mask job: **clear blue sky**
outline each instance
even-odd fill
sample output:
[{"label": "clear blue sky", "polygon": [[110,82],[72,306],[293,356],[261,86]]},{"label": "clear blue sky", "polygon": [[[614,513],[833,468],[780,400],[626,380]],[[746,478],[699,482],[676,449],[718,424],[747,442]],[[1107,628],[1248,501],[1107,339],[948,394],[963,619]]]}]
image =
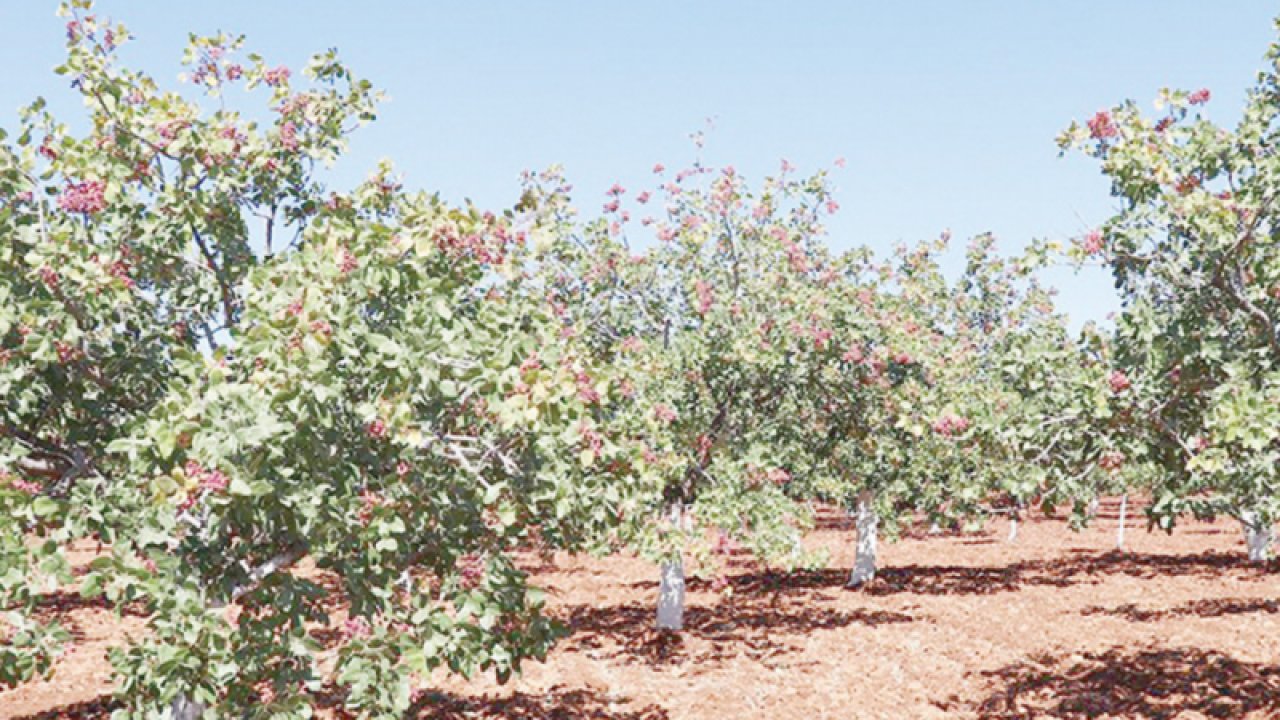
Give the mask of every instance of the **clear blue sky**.
[{"label": "clear blue sky", "polygon": [[[290,2],[244,1],[139,3],[105,0],[98,11],[127,22],[136,38],[125,58],[163,80],[174,80],[186,32],[238,31],[271,61],[299,66],[312,52],[335,46],[357,71],[391,95],[377,123],[360,134],[337,176],[343,184],[362,177],[379,157],[392,157],[409,183],[491,206],[509,205],[517,197],[519,171],[563,163],[583,209],[594,212],[613,181],[640,189],[656,161],[678,168],[694,156],[688,134],[716,118],[704,159],[760,177],[786,158],[807,172],[845,156],[849,166],[835,175],[842,210],[830,223],[833,247],[868,244],[881,250],[951,229],[958,238],[992,230],[1010,251],[1033,237],[1067,238],[1104,220],[1112,203],[1096,167],[1081,157],[1058,158],[1053,138],[1068,123],[1129,96],[1147,105],[1161,86],[1212,89],[1211,118],[1233,121],[1273,34],[1271,20],[1280,8],[1262,1],[1027,2],[1023,1],[843,2],[646,1],[642,2]],[[13,126],[17,108],[39,94],[58,108],[77,108],[64,80],[49,72],[61,56],[63,28],[52,1],[10,0],[0,5],[0,61],[8,70],[0,87],[0,126]],[[1064,271],[1051,277],[1074,320],[1101,318],[1117,305],[1109,282],[1097,272],[1078,277]]]}]

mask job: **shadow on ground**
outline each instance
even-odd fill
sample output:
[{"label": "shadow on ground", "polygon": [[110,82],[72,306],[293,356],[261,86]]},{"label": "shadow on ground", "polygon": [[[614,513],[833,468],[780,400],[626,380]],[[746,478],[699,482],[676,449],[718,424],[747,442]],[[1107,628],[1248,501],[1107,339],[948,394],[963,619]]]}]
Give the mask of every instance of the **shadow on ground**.
[{"label": "shadow on ground", "polygon": [[108,696],[104,696],[93,700],[80,702],[61,706],[37,713],[15,717],[11,720],[95,720],[109,717],[113,711],[123,708],[120,704]]},{"label": "shadow on ground", "polygon": [[574,634],[564,643],[567,649],[597,656],[619,657],[655,665],[722,660],[740,656],[763,660],[797,650],[792,640],[808,633],[859,624],[871,626],[912,622],[915,618],[901,613],[868,609],[843,610],[819,606],[819,598],[801,598],[737,593],[711,607],[696,606],[686,609],[684,630],[680,633],[654,631],[654,608],[651,604],[634,603],[610,606],[576,606],[560,617]]},{"label": "shadow on ground", "polygon": [[[1065,587],[1081,584],[1094,584],[1111,575],[1125,575],[1138,578],[1177,577],[1221,578],[1223,572],[1232,571],[1243,577],[1264,578],[1280,570],[1280,564],[1273,562],[1267,567],[1250,564],[1242,553],[1208,552],[1192,555],[1175,555],[1132,553],[1114,551],[1103,553],[1083,551],[1060,559],[1023,561],[1001,566],[925,565],[896,565],[879,570],[874,581],[857,591],[874,596],[905,594],[934,595],[983,595],[1016,591],[1024,587],[1044,586]],[[847,569],[830,569],[789,572],[758,570],[732,575],[726,578],[736,597],[784,596],[805,593],[818,589],[842,590],[847,580]],[[657,588],[653,581],[632,583],[634,588]],[[705,589],[705,581],[691,580],[690,589]]]},{"label": "shadow on ground", "polygon": [[1038,658],[984,674],[999,688],[969,710],[985,720],[999,720],[1034,717],[1063,719],[1120,717],[1138,720],[1161,720],[1181,717],[1237,718],[1252,714],[1268,717],[1280,716],[1280,668],[1239,661],[1223,654],[1191,648],[1134,650],[1115,648],[1105,653]]},{"label": "shadow on ground", "polygon": [[[515,693],[509,697],[482,696],[470,697],[434,692],[423,694],[414,704],[406,718],[418,720],[493,720],[500,718],[519,718],[527,720],[668,720],[668,713],[656,704],[637,709],[622,707],[628,704],[627,698],[613,698],[588,690],[556,687],[544,694]],[[106,696],[94,700],[62,706],[35,714],[16,717],[11,720],[97,720],[108,718],[113,711],[123,707]],[[342,693],[328,692],[317,698],[317,706],[337,718],[356,718],[342,709]]]},{"label": "shadow on ground", "polygon": [[666,710],[656,705],[650,705],[638,710],[620,707],[628,703],[624,697],[612,702],[608,696],[583,689],[572,689],[558,686],[543,694],[514,693],[511,697],[503,698],[488,696],[474,698],[434,693],[429,693],[416,702],[408,717],[418,720],[484,720],[502,718],[519,718],[523,720],[665,720],[670,717]]},{"label": "shadow on ground", "polygon": [[1088,615],[1109,615],[1122,617],[1132,622],[1151,622],[1178,617],[1193,617],[1210,618],[1253,613],[1280,613],[1280,601],[1269,599],[1216,598],[1192,601],[1170,608],[1143,608],[1133,604],[1126,604],[1110,608],[1096,606],[1085,609],[1081,614]]}]

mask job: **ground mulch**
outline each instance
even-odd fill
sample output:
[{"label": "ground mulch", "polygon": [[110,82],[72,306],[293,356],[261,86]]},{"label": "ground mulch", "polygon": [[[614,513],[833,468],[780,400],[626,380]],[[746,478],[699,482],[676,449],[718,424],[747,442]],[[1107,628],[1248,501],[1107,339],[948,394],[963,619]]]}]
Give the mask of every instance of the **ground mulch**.
[{"label": "ground mulch", "polygon": [[[522,676],[505,685],[438,676],[415,706],[415,717],[658,720],[693,718],[1140,718],[1280,718],[1280,564],[1263,568],[1246,563],[1239,527],[1231,521],[1182,523],[1172,536],[1131,526],[1125,553],[1114,551],[1115,503],[1106,503],[1095,526],[1076,534],[1059,518],[1024,521],[1016,542],[1006,542],[1004,520],[973,534],[913,532],[881,549],[882,572],[870,587],[851,591],[843,586],[853,553],[853,529],[840,515],[826,512],[806,543],[830,550],[833,569],[782,574],[737,557],[731,564],[727,590],[693,581],[685,633],[675,637],[651,631],[657,572],[651,564],[633,557],[583,558],[560,556],[536,570],[537,581],[549,590],[550,610],[576,631],[542,663],[530,663]],[[60,661],[54,678],[0,693],[0,718],[98,718],[110,713],[110,669],[102,653],[115,642],[142,632],[144,619],[66,594],[49,598],[44,611],[63,617],[77,636],[74,650]]]}]

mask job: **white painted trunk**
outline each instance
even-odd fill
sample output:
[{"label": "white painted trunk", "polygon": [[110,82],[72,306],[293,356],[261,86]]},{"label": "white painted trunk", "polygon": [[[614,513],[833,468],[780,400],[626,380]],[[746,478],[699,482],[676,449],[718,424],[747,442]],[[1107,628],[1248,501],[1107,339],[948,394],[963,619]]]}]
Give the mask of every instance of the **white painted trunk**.
[{"label": "white painted trunk", "polygon": [[869,491],[863,491],[858,495],[856,511],[856,554],[848,585],[852,587],[857,587],[869,582],[875,577],[876,571],[877,538],[878,534],[878,517],[873,505],[874,495]]},{"label": "white painted trunk", "polygon": [[[663,562],[660,567],[660,583],[656,617],[656,626],[659,630],[682,631],[686,589],[682,555],[678,555]],[[688,520],[682,503],[674,502],[668,508],[669,521],[674,529],[681,531],[688,530]]]},{"label": "white painted trunk", "polygon": [[172,720],[198,720],[203,716],[205,709],[203,704],[190,699],[186,694],[181,694],[172,701],[170,709],[170,716]]},{"label": "white painted trunk", "polygon": [[927,532],[931,535],[941,534],[942,530],[937,521],[932,521]]},{"label": "white painted trunk", "polygon": [[685,602],[685,582],[682,559],[678,559],[662,563],[657,613],[657,628],[661,630],[682,631]]},{"label": "white painted trunk", "polygon": [[1124,550],[1127,515],[1127,494],[1121,496],[1119,511],[1119,519],[1117,531],[1116,550]]},{"label": "white painted trunk", "polygon": [[1272,527],[1268,524],[1264,524],[1261,518],[1254,511],[1246,511],[1241,513],[1240,519],[1243,526],[1249,561],[1256,563],[1266,562],[1270,556],[1274,532]]},{"label": "white painted trunk", "polygon": [[1098,498],[1094,497],[1089,502],[1087,508],[1087,513],[1090,518],[1096,517],[1099,511],[1100,502]]},{"label": "white painted trunk", "polygon": [[1016,541],[1018,535],[1019,519],[1018,512],[1015,510],[1010,513],[1010,523],[1007,541],[1011,543]]}]

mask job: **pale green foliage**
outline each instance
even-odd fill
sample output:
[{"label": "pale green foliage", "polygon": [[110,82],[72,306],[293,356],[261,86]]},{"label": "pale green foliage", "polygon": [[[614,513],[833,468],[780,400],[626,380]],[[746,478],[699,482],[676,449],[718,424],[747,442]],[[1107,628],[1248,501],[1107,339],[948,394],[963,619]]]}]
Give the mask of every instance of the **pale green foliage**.
[{"label": "pale green foliage", "polygon": [[1134,455],[1160,468],[1152,512],[1169,528],[1177,515],[1258,512],[1266,524],[1280,518],[1280,497],[1276,472],[1278,443],[1274,413],[1280,344],[1276,319],[1280,314],[1280,246],[1276,241],[1275,199],[1280,189],[1280,161],[1275,153],[1280,109],[1280,44],[1268,52],[1268,65],[1249,94],[1240,122],[1232,130],[1214,125],[1199,111],[1209,92],[1163,91],[1157,101],[1158,118],[1148,119],[1131,101],[1094,117],[1087,125],[1072,125],[1059,140],[1064,149],[1075,148],[1098,160],[1122,207],[1079,252],[1081,258],[1096,254],[1112,272],[1125,303],[1117,328],[1117,358],[1132,380]]},{"label": "pale green foliage", "polygon": [[[342,153],[348,132],[372,117],[376,93],[328,54],[315,58],[301,79],[241,51],[238,38],[193,38],[187,57],[191,80],[212,96],[226,84],[266,85],[271,121],[159,90],[151,79],[116,67],[114,49],[128,31],[101,22],[76,5],[63,69],[87,100],[90,130],[79,138],[35,104],[14,144],[0,147],[0,389],[0,459],[6,472],[0,484],[0,603],[16,610],[11,648],[0,653],[0,682],[15,683],[47,668],[57,637],[27,623],[35,589],[71,582],[61,550],[74,539],[93,535],[111,546],[81,581],[81,592],[148,609],[148,634],[112,655],[128,717],[150,717],[181,696],[228,716],[306,717],[322,684],[337,684],[350,708],[368,716],[394,716],[408,707],[412,682],[441,665],[467,675],[489,668],[505,679],[529,656],[542,657],[557,633],[513,558],[516,550],[599,547],[648,475],[637,468],[639,446],[606,422],[623,398],[609,368],[562,335],[563,321],[519,282],[522,234],[506,217],[404,191],[386,166],[350,193],[329,192],[315,169]],[[349,602],[350,614],[337,641],[319,642],[336,590]]]}]

